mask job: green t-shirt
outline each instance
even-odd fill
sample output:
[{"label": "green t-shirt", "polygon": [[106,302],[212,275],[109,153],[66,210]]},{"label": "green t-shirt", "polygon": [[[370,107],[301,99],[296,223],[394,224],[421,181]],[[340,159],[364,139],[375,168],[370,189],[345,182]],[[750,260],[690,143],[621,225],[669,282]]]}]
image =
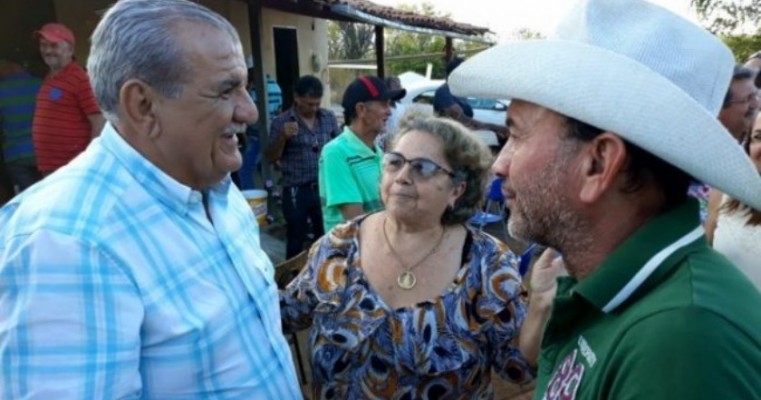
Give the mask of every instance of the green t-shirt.
[{"label": "green t-shirt", "polygon": [[340,211],[340,205],[356,203],[362,204],[365,213],[373,212],[383,208],[380,198],[379,188],[381,173],[382,151],[375,146],[371,149],[352,132],[349,127],[345,127],[342,133],[323,147],[319,161],[319,188],[325,232],[326,233],[336,225],[345,221]]},{"label": "green t-shirt", "polygon": [[761,294],[727,259],[708,247],[698,217],[698,203],[692,200],[646,224],[625,241],[585,280],[577,282],[571,277],[560,278],[557,298],[543,339],[534,399],[761,399]]}]

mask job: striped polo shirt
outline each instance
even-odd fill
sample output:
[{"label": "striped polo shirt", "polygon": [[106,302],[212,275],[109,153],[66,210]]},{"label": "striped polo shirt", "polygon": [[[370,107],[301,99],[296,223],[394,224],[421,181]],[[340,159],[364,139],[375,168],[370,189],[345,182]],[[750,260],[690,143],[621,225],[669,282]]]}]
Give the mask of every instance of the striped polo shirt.
[{"label": "striped polo shirt", "polygon": [[329,231],[336,225],[345,221],[340,209],[344,204],[361,204],[365,214],[383,209],[379,188],[381,176],[381,167],[383,152],[376,146],[368,147],[347,125],[342,133],[323,147],[320,157],[318,177],[325,232]]},{"label": "striped polo shirt", "polygon": [[40,79],[26,72],[22,71],[8,76],[0,81],[0,124],[3,134],[2,138],[3,160],[8,163],[21,163],[33,166],[34,160],[34,149],[32,141],[32,124],[35,108],[35,99],[40,87]]},{"label": "striped polo shirt", "polygon": [[52,172],[66,164],[83,151],[91,141],[92,128],[87,115],[101,113],[95,100],[88,76],[83,68],[74,62],[71,62],[59,72],[46,78],[37,97],[36,109],[33,125],[33,134],[34,146],[37,158],[38,168],[41,172]]}]

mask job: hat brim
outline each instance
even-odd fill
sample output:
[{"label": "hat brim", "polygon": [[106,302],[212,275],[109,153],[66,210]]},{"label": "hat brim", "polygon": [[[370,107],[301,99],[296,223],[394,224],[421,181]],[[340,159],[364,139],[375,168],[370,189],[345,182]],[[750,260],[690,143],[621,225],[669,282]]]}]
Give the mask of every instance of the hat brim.
[{"label": "hat brim", "polygon": [[387,90],[383,95],[379,96],[379,100],[392,100],[397,101],[403,98],[406,94],[406,89],[399,89],[395,90]]},{"label": "hat brim", "polygon": [[702,182],[714,187],[756,209],[761,209],[761,178],[748,156],[714,115],[669,80],[636,61],[611,51],[577,42],[557,40],[529,40],[500,45],[479,53],[458,67],[449,78],[450,89],[455,95],[494,98],[507,98],[528,101],[616,134],[686,172]]},{"label": "hat brim", "polygon": [[42,31],[36,31],[34,35],[36,39],[43,38],[47,41],[52,43],[56,43],[68,40],[56,34],[47,33]]}]

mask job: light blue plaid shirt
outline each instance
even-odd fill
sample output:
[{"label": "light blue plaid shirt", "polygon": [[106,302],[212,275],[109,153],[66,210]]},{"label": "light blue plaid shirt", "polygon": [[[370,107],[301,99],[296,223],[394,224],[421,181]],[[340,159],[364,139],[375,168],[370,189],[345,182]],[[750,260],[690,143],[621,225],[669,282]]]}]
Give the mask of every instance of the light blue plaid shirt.
[{"label": "light blue plaid shirt", "polygon": [[212,225],[204,212],[202,194],[175,181],[144,159],[107,124],[102,135],[77,159],[0,209],[0,397],[8,399],[103,399],[126,398],[188,399],[298,399],[302,398],[289,347],[282,333],[277,291],[271,263],[260,247],[257,224],[241,193],[226,180],[207,191]]}]

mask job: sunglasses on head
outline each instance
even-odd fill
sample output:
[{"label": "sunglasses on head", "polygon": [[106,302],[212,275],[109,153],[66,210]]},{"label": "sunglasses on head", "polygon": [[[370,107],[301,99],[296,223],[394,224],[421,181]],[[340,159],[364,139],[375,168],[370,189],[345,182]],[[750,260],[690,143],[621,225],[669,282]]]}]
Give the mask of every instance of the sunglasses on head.
[{"label": "sunglasses on head", "polygon": [[415,179],[428,180],[441,171],[454,179],[456,175],[451,171],[426,158],[421,158],[407,159],[399,153],[395,152],[389,152],[384,154],[383,161],[383,167],[385,172],[394,173],[399,171],[403,168],[405,164],[410,164],[410,175]]}]

